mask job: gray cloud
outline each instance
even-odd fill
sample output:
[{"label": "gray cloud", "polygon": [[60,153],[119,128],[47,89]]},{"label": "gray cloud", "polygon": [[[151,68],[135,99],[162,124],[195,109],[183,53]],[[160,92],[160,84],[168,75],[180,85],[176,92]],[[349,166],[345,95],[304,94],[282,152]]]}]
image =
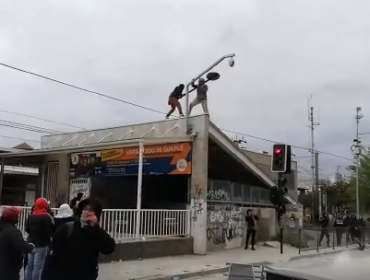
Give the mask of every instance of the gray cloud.
[{"label": "gray cloud", "polygon": [[[223,54],[233,52],[237,53],[236,66],[232,70],[225,64],[218,67],[222,79],[210,85],[210,105],[213,121],[223,128],[307,147],[309,136],[307,126],[307,100],[313,94],[315,109],[319,112],[321,125],[316,128],[317,149],[351,158],[349,148],[355,132],[354,112],[356,106],[362,105],[366,117],[367,105],[370,100],[368,74],[370,69],[368,1],[359,0],[354,3],[342,0],[311,1],[295,0],[279,1],[235,0],[231,3],[220,0],[189,1],[149,0],[95,2],[87,1],[0,1],[0,52],[2,61],[107,94],[162,111],[168,110],[166,100],[171,89],[179,82],[186,82]],[[164,116],[98,97],[4,68],[0,68],[1,81],[0,108],[16,111],[90,128],[110,126],[159,119]],[[61,130],[72,129],[17,116],[0,113],[0,118]],[[321,166],[325,174],[333,173],[336,165],[345,165],[349,162],[338,158],[322,155]],[[0,134],[37,140],[40,136],[34,133],[3,128]],[[247,137],[247,147],[259,150],[271,150],[271,143]],[[2,146],[17,145],[17,140],[3,139]],[[295,149],[296,156],[308,156],[307,151]],[[368,118],[361,121],[364,129],[370,124]],[[299,162],[305,169],[309,165],[306,159]]]}]

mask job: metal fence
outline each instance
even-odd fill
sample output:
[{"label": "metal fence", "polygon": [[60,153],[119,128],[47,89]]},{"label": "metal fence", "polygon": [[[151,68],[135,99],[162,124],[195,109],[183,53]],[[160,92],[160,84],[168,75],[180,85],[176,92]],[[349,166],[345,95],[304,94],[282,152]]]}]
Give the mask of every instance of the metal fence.
[{"label": "metal fence", "polygon": [[[304,251],[315,250],[318,252],[322,249],[329,248],[335,249],[339,247],[347,247],[352,244],[356,244],[355,239],[357,238],[352,235],[350,230],[346,227],[340,228],[329,227],[324,229],[319,228],[301,229],[296,233],[284,234],[284,238],[286,243],[291,243],[294,247],[298,247],[299,254]],[[360,236],[361,242],[366,244],[370,244],[370,227],[364,227],[360,228],[361,238]]]},{"label": "metal fence", "polygon": [[[152,238],[167,237],[186,237],[190,235],[190,210],[152,210],[114,209],[104,209],[100,221],[100,226],[104,229],[119,243],[137,239],[144,240]],[[23,210],[19,220],[18,227],[26,238],[25,226],[27,218],[31,212],[31,207],[19,207]],[[140,227],[135,225],[139,214]],[[59,208],[53,208],[54,215],[58,213]],[[5,206],[1,206],[0,208],[7,207]]]}]

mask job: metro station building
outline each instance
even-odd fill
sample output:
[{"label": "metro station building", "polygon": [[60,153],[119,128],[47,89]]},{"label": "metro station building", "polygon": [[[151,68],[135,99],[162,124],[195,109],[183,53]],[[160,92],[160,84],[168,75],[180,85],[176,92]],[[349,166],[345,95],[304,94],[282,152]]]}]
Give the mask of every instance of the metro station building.
[{"label": "metro station building", "polygon": [[[87,196],[97,197],[106,209],[136,209],[138,205],[138,164],[139,144],[142,140],[144,150],[142,176],[141,209],[190,209],[190,218],[186,225],[190,228],[194,254],[205,254],[211,250],[242,247],[245,237],[244,217],[246,209],[254,208],[260,216],[261,235],[272,236],[276,233],[275,211],[271,207],[269,199],[270,188],[275,184],[272,178],[258,167],[245,152],[238,147],[231,139],[212,123],[205,114],[188,118],[192,133],[188,135],[185,119],[179,119],[117,127],[43,136],[41,140],[41,148],[31,151],[20,151],[0,154],[2,165],[17,165],[39,167],[39,194],[51,201],[54,207],[67,202],[80,191]],[[294,195],[287,197],[289,203],[295,203]],[[297,191],[293,189],[292,194]]]}]

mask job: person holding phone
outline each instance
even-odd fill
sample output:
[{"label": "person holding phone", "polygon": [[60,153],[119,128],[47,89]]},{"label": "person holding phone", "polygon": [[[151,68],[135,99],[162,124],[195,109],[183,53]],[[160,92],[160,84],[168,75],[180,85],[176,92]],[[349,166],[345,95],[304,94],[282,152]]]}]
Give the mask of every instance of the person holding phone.
[{"label": "person holding phone", "polygon": [[82,279],[87,280],[96,280],[98,277],[98,260],[100,254],[108,255],[114,252],[115,248],[115,241],[106,231],[99,226],[99,220],[102,213],[102,208],[101,203],[93,199],[85,199],[80,202],[77,207],[75,213],[75,220],[63,225],[56,231],[50,247],[50,253],[45,264],[42,280],[78,280]]}]

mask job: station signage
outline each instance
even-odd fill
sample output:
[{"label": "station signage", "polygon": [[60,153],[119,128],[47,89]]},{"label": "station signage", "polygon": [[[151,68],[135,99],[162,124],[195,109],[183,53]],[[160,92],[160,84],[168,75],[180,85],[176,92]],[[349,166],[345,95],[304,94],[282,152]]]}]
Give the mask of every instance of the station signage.
[{"label": "station signage", "polygon": [[[129,176],[138,174],[139,160],[139,147],[131,147],[116,149],[97,151],[85,153],[71,154],[70,159],[70,177],[74,178],[100,176]],[[144,146],[143,167],[143,175],[160,175],[164,174],[168,175],[191,174],[192,158],[192,142],[183,142],[177,143]]]}]

